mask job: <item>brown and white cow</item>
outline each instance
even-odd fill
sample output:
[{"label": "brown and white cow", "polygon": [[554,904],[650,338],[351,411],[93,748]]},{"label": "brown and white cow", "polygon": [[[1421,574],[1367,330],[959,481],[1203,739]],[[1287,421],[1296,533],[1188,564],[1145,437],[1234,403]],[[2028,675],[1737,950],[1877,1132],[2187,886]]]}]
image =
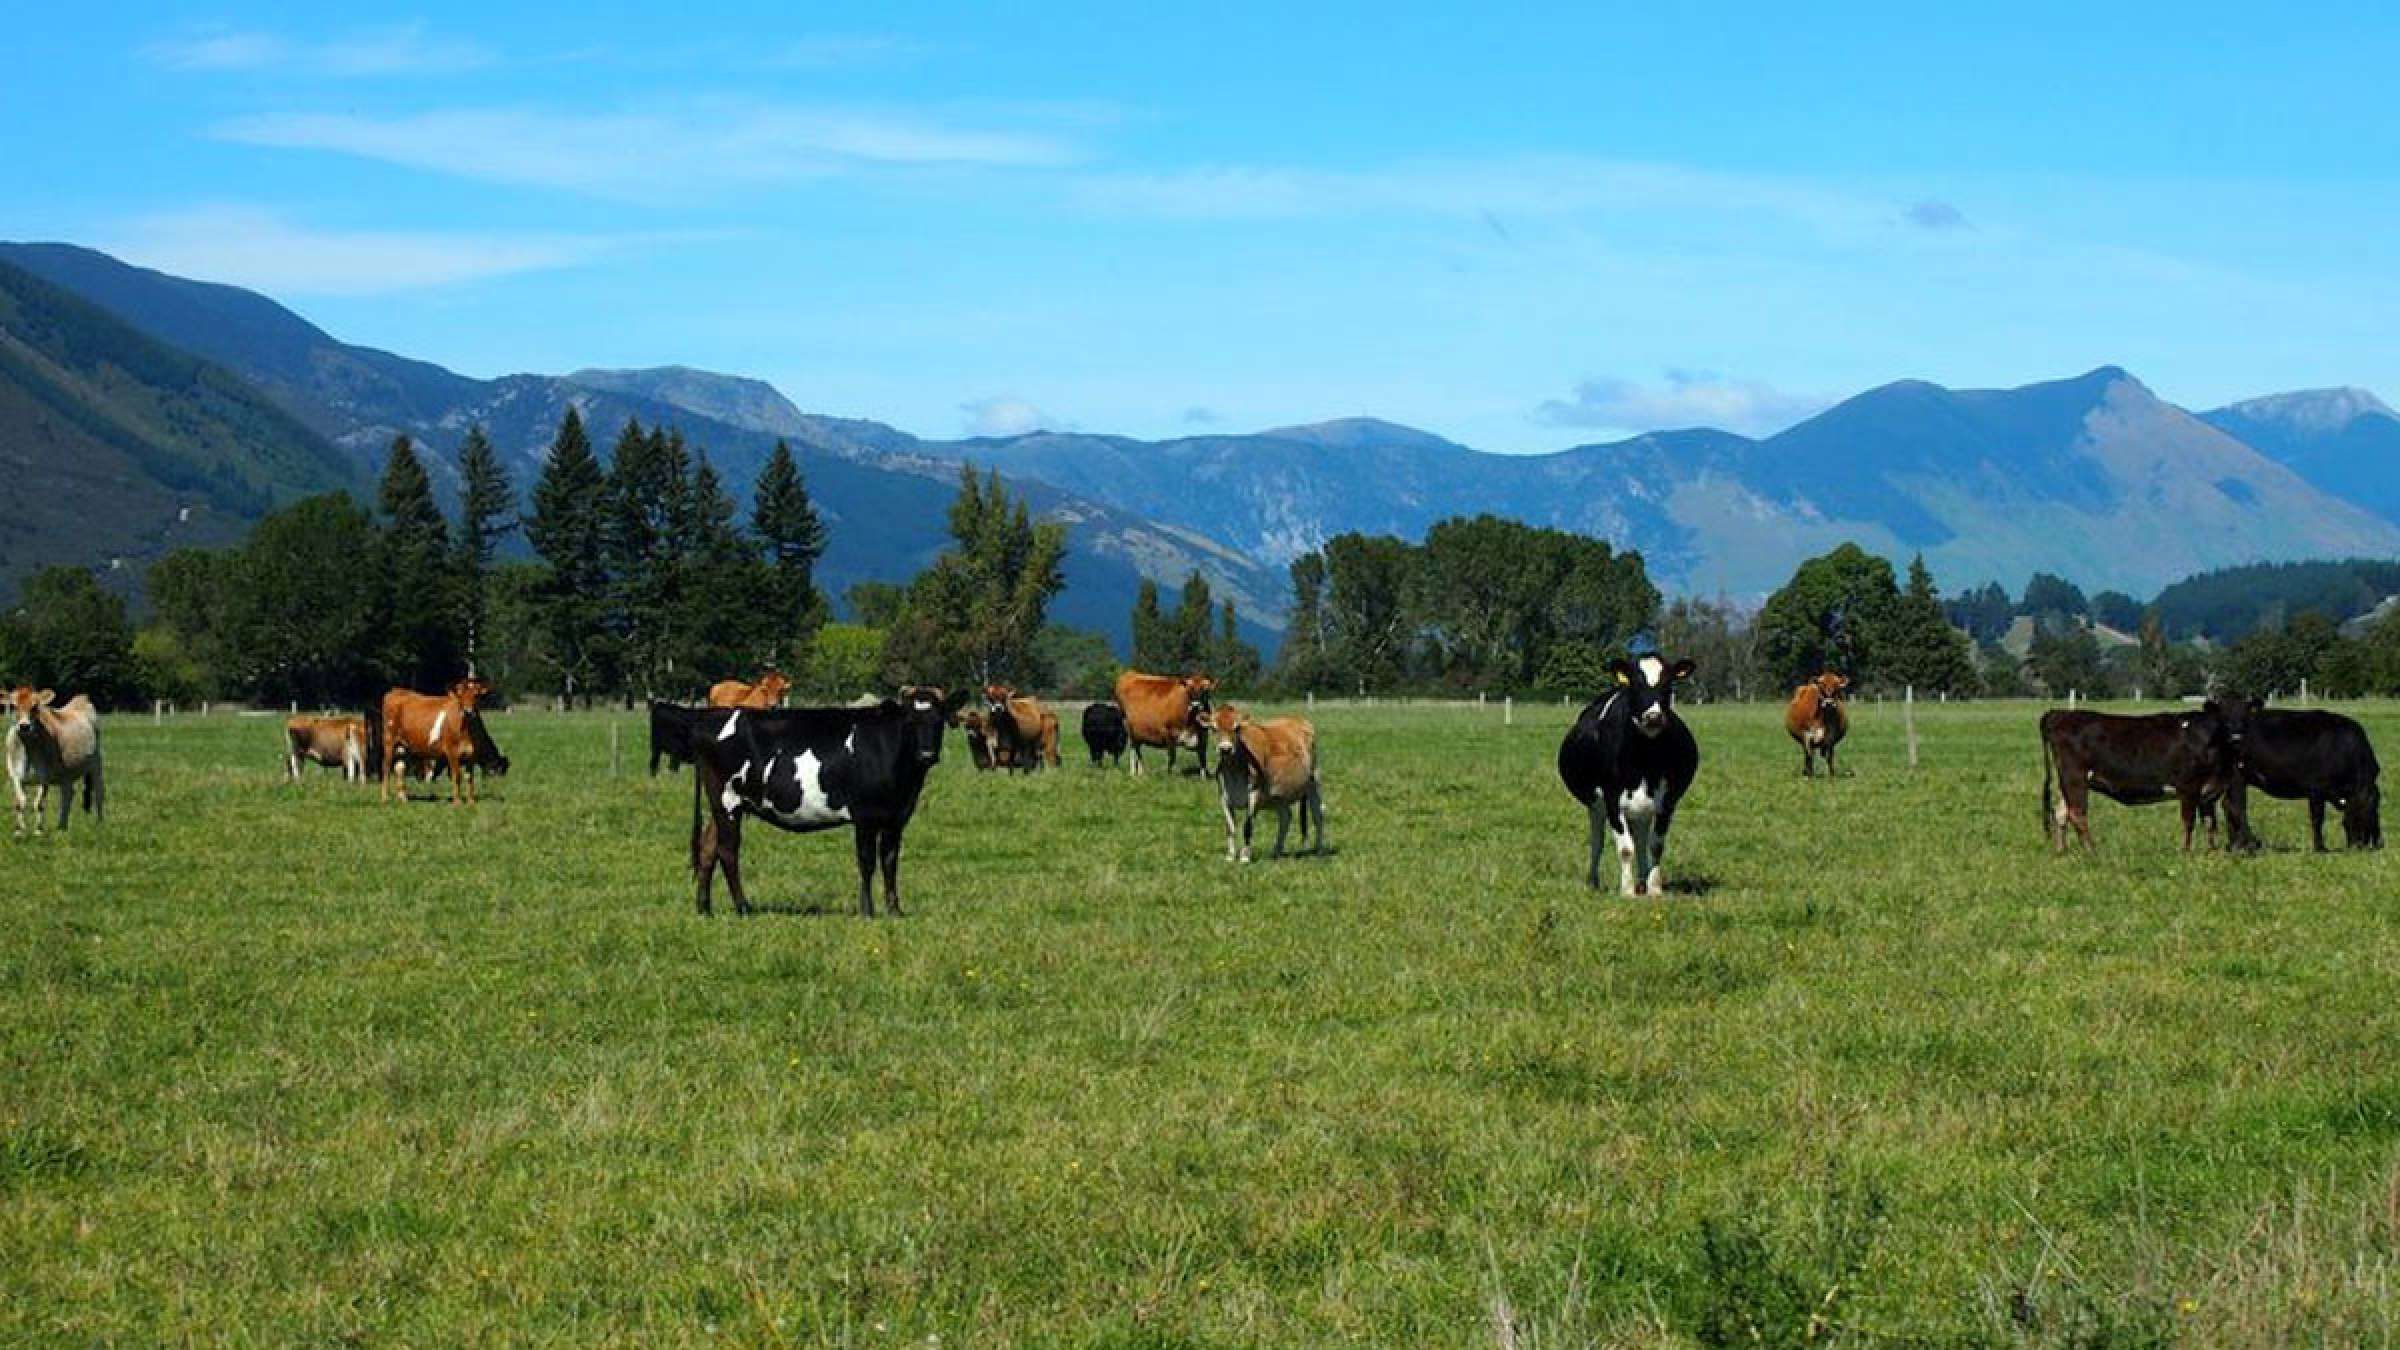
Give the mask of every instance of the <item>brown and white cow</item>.
[{"label": "brown and white cow", "polygon": [[986,685],[984,716],[995,765],[1020,772],[1031,772],[1044,766],[1055,767],[1061,762],[1058,744],[1060,721],[1038,698],[1018,694],[1006,685]]},{"label": "brown and white cow", "polygon": [[[2206,813],[2213,847],[2216,824],[2213,806],[2223,801],[2230,849],[2254,849],[2257,844],[2247,825],[2245,782],[2240,763],[2243,735],[2243,713],[2211,700],[2198,711],[2128,716],[2059,708],[2044,712],[2038,724],[2044,752],[2043,820],[2056,852],[2065,850],[2070,829],[2091,849],[2087,794],[2094,791],[2126,805],[2144,805],[2174,799],[2180,804],[2184,851],[2190,851],[2196,819]],[[2052,784],[2055,775],[2058,793],[2054,802]]]},{"label": "brown and white cow", "polygon": [[[1251,862],[1251,829],[1261,807],[1273,807],[1279,820],[1273,856],[1283,855],[1294,805],[1299,806],[1301,841],[1311,852],[1325,852],[1326,845],[1315,730],[1307,720],[1295,716],[1255,721],[1230,705],[1214,711],[1212,722],[1218,737],[1216,769],[1227,836],[1227,861]],[[1310,843],[1313,817],[1314,843]]]},{"label": "brown and white cow", "polygon": [[1169,770],[1173,771],[1178,748],[1195,748],[1206,768],[1207,742],[1215,681],[1205,674],[1166,677],[1129,670],[1120,674],[1115,684],[1115,702],[1124,711],[1127,734],[1133,751],[1128,771],[1137,775],[1145,772],[1141,753],[1144,746],[1166,749]]},{"label": "brown and white cow", "polygon": [[474,751],[467,718],[489,686],[472,676],[453,683],[445,694],[432,695],[399,688],[388,690],[382,702],[382,798],[389,801],[396,783],[401,800],[407,799],[407,784],[395,777],[395,759],[402,754],[418,761],[440,758],[451,777],[452,803],[475,801],[475,785],[471,776],[462,772],[462,764],[471,762]]},{"label": "brown and white cow", "polygon": [[1813,776],[1815,759],[1822,757],[1828,778],[1835,775],[1835,749],[1847,733],[1845,701],[1848,679],[1829,670],[1796,688],[1786,709],[1784,722],[1788,735],[1800,746],[1802,776]]},{"label": "brown and white cow", "polygon": [[973,766],[979,771],[988,771],[999,766],[997,746],[993,745],[989,720],[980,709],[964,708],[954,715],[952,723],[964,731]]},{"label": "brown and white cow", "polygon": [[66,831],[78,784],[82,785],[85,811],[98,819],[104,818],[102,763],[97,711],[86,695],[78,695],[61,706],[55,706],[55,691],[19,686],[9,694],[11,719],[5,754],[14,796],[16,833],[26,833],[27,786],[37,789],[33,802],[34,833],[42,833],[49,790],[55,784],[63,789],[58,829]]},{"label": "brown and white cow", "polygon": [[777,670],[769,669],[763,673],[754,684],[730,679],[718,682],[708,690],[707,705],[711,707],[737,707],[761,710],[779,707],[790,687],[789,679]]},{"label": "brown and white cow", "polygon": [[286,719],[286,765],[290,781],[299,780],[304,762],[342,769],[344,781],[363,781],[367,772],[366,746],[367,728],[364,718],[350,715],[330,716],[296,715]]}]

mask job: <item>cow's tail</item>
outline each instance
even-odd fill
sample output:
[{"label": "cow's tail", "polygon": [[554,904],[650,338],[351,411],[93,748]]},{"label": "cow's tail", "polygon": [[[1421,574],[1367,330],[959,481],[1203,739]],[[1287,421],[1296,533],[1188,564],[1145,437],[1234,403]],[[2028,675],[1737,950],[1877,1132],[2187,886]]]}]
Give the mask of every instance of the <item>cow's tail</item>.
[{"label": "cow's tail", "polygon": [[2054,754],[2048,737],[2045,733],[2042,737],[2043,773],[2041,808],[2041,821],[2045,840],[2052,840],[2056,826],[2053,799]]}]

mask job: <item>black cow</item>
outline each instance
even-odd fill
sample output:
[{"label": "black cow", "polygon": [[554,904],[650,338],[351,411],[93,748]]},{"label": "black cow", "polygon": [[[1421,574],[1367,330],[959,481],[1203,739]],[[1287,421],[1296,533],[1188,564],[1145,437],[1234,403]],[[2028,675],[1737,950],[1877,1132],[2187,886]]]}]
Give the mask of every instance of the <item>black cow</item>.
[{"label": "black cow", "polygon": [[1104,760],[1112,763],[1121,762],[1128,745],[1129,737],[1125,715],[1122,709],[1112,702],[1096,702],[1087,705],[1082,716],[1081,733],[1094,767],[1104,767]]},{"label": "black cow", "polygon": [[696,800],[691,847],[699,913],[710,914],[712,874],[721,866],[737,913],[750,913],[740,876],[741,823],[748,815],[794,833],[853,826],[862,916],[874,917],[873,874],[880,861],[887,910],[901,914],[897,875],[902,838],[930,769],[940,760],[945,723],[966,696],[913,686],[894,699],[867,708],[709,709],[692,722]]},{"label": "black cow", "polygon": [[1588,886],[1599,888],[1604,825],[1614,840],[1620,864],[1620,890],[1626,897],[1664,891],[1663,859],[1674,812],[1696,774],[1700,756],[1693,736],[1672,709],[1673,686],[1691,675],[1695,665],[1687,659],[1670,664],[1655,654],[1634,661],[1618,660],[1610,665],[1617,687],[1585,707],[1559,749],[1558,770],[1567,790],[1586,808],[1589,819]]},{"label": "black cow", "polygon": [[[510,770],[510,761],[496,746],[479,709],[468,709],[464,716],[463,723],[471,745],[468,754],[462,758],[462,768],[469,768],[486,776],[505,777]],[[422,777],[429,783],[448,774],[447,761],[436,756],[426,758]],[[377,757],[376,764],[380,766],[380,728],[371,723],[370,749]],[[397,757],[404,765],[408,757],[404,748]]]},{"label": "black cow", "polygon": [[2239,697],[2224,697],[2216,703],[2227,719],[2245,783],[2275,798],[2308,801],[2313,851],[2325,852],[2324,822],[2327,803],[2340,807],[2346,843],[2350,848],[2381,848],[2379,766],[2362,726],[2351,718],[2322,710],[2262,709]]},{"label": "black cow", "polygon": [[661,759],[667,760],[671,770],[679,770],[693,760],[692,739],[692,723],[702,710],[674,703],[652,700],[648,703],[649,721],[649,775],[657,776]]},{"label": "black cow", "polygon": [[[2181,811],[2184,850],[2189,851],[2196,817],[2206,813],[2214,846],[2216,802],[2224,802],[2229,848],[2255,848],[2246,820],[2246,804],[2232,721],[2213,700],[2196,712],[2126,715],[2055,709],[2045,712],[2039,722],[2045,762],[2042,802],[2043,822],[2056,851],[2064,851],[2070,826],[2089,849],[2088,790],[2130,806],[2177,800]],[[2052,781],[2054,773],[2059,791],[2054,803]]]}]

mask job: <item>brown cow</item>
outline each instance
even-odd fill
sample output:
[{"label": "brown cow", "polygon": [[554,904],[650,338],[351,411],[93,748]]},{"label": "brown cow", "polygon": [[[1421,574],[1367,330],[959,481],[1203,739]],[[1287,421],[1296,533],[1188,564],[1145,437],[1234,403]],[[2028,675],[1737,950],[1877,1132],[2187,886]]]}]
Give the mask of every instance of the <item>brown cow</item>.
[{"label": "brown cow", "polygon": [[1144,745],[1165,748],[1170,772],[1174,769],[1177,748],[1188,746],[1198,751],[1205,772],[1210,713],[1215,681],[1202,673],[1178,677],[1147,674],[1130,670],[1120,674],[1115,685],[1116,704],[1124,711],[1128,736],[1133,752],[1128,772],[1137,775],[1145,772],[1141,753]]},{"label": "brown cow", "polygon": [[1835,775],[1835,749],[1846,734],[1847,722],[1844,700],[1849,681],[1837,673],[1826,671],[1796,688],[1786,709],[1784,722],[1788,734],[1800,746],[1802,776],[1813,776],[1815,758],[1822,756],[1828,778]]},{"label": "brown cow", "polygon": [[397,688],[387,691],[382,703],[382,798],[388,801],[397,782],[401,801],[407,799],[407,785],[394,776],[395,759],[404,752],[413,759],[441,758],[450,775],[453,805],[460,801],[462,789],[470,805],[475,799],[475,783],[460,767],[473,756],[473,738],[466,724],[468,715],[489,686],[472,676],[453,683],[446,694],[433,695]]},{"label": "brown cow", "polygon": [[[2257,846],[2247,824],[2245,782],[2240,763],[2244,707],[2231,708],[2212,699],[2197,712],[2126,715],[2055,709],[2045,712],[2038,723],[2044,752],[2043,821],[2056,851],[2064,851],[2070,829],[2091,849],[2087,794],[2094,791],[2130,806],[2178,800],[2183,828],[2183,850],[2190,851],[2196,818],[2206,814],[2213,848],[2216,828],[2214,805],[2223,800],[2230,848],[2248,850]],[[2051,785],[2054,773],[2059,794],[2054,804]]]},{"label": "brown cow", "polygon": [[[1314,726],[1301,717],[1287,717],[1255,721],[1230,705],[1214,711],[1213,726],[1219,737],[1216,761],[1221,803],[1227,832],[1227,861],[1251,862],[1250,840],[1253,822],[1261,806],[1273,806],[1279,819],[1273,856],[1282,856],[1290,827],[1292,806],[1299,805],[1302,844],[1314,852],[1324,852],[1326,845]],[[1315,840],[1309,844],[1313,816]],[[1243,812],[1237,831],[1236,810]]]},{"label": "brown cow", "polygon": [[61,706],[55,706],[55,691],[19,686],[10,692],[6,760],[14,794],[16,833],[25,833],[28,784],[37,789],[33,804],[35,834],[43,832],[48,792],[52,784],[63,787],[59,829],[67,830],[78,782],[82,785],[85,811],[98,819],[104,818],[102,763],[97,711],[87,696],[78,695]]},{"label": "brown cow", "polygon": [[780,707],[790,687],[789,679],[778,671],[770,668],[753,684],[730,679],[718,682],[708,690],[707,704],[711,707],[736,707],[762,710]]},{"label": "brown cow", "polygon": [[988,771],[1000,765],[999,748],[993,742],[989,720],[981,709],[966,708],[959,711],[953,718],[953,723],[964,731],[972,762],[978,771]]},{"label": "brown cow", "polygon": [[995,764],[1018,771],[1031,772],[1043,766],[1055,767],[1061,764],[1058,743],[1060,720],[1037,698],[1019,695],[1005,685],[987,684],[985,717]]},{"label": "brown cow", "polygon": [[304,762],[342,769],[344,781],[363,781],[367,772],[366,751],[367,731],[364,717],[295,715],[286,720],[286,761],[289,779],[298,782]]}]

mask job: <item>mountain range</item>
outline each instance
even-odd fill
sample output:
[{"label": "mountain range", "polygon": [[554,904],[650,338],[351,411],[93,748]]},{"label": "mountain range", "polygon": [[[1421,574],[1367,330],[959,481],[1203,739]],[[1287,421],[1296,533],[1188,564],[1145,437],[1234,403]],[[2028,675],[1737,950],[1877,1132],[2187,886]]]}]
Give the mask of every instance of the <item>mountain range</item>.
[{"label": "mountain range", "polygon": [[[776,438],[791,442],[832,533],[822,579],[836,596],[853,580],[910,576],[943,545],[943,515],[961,462],[998,468],[1046,517],[1070,523],[1069,587],[1055,609],[1061,620],[1123,637],[1134,588],[1144,575],[1171,586],[1198,568],[1270,642],[1280,622],[1288,561],[1346,530],[1417,537],[1441,518],[1484,512],[1597,535],[1642,552],[1663,589],[1755,598],[1783,582],[1800,559],[1849,539],[1899,560],[1919,551],[1950,589],[1995,579],[2015,589],[2036,569],[2143,596],[2192,571],[2258,560],[2400,555],[2400,417],[2364,391],[2333,389],[2268,396],[2193,415],[2116,367],[2009,390],[1956,390],[1909,379],[1870,390],[1764,439],[1704,428],[1666,430],[1539,455],[1494,455],[1372,417],[1158,442],[1068,431],[965,440],[927,440],[877,422],[806,413],[766,382],[681,367],[474,379],[419,360],[341,342],[270,299],[235,287],[171,277],[68,244],[0,244],[0,294],[76,306],[78,327],[143,344],[148,365],[97,358],[0,312],[0,458],[13,468],[58,458],[59,407],[113,409],[108,426],[149,426],[150,462],[122,449],[111,473],[127,527],[79,535],[23,524],[27,503],[0,512],[0,584],[38,562],[150,557],[183,537],[158,527],[159,512],[197,503],[220,536],[274,500],[335,485],[364,489],[395,434],[416,437],[441,475],[467,425],[483,424],[521,484],[530,483],[563,410],[578,407],[603,448],[626,419],[677,424],[735,486],[747,486]],[[152,383],[147,406],[181,406],[204,387],[244,432],[190,422],[189,451],[249,492],[206,496],[163,450],[187,423],[124,411]],[[96,504],[109,495],[86,481],[76,500]]]}]

